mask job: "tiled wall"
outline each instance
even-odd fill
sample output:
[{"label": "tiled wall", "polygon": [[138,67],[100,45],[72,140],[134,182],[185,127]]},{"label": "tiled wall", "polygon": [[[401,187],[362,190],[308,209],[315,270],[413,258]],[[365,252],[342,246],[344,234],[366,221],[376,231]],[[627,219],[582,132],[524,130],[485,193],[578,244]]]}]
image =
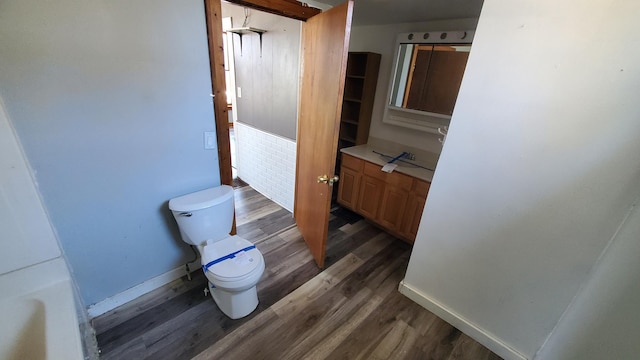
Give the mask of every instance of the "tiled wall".
[{"label": "tiled wall", "polygon": [[296,149],[295,141],[268,133],[237,121],[234,126],[235,130],[237,153],[237,166],[238,176],[256,190],[291,212],[293,212],[295,181]]}]

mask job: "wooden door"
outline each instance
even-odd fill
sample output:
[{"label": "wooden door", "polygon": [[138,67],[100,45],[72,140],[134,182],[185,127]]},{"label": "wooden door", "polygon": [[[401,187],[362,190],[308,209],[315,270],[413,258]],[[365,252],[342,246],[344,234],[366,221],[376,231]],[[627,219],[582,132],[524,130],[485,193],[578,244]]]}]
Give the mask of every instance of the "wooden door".
[{"label": "wooden door", "polygon": [[425,101],[421,110],[448,115],[452,115],[461,83],[468,58],[470,52],[456,51],[455,46],[445,45],[436,45],[432,54],[426,82],[427,85]]},{"label": "wooden door", "polygon": [[415,45],[412,55],[409,74],[404,97],[403,107],[419,110],[425,110],[425,102],[427,87],[427,81],[429,65],[431,60],[431,56],[433,51],[433,45]]},{"label": "wooden door", "polygon": [[332,188],[329,183],[318,183],[318,177],[324,175],[330,177],[334,175],[340,116],[343,96],[353,4],[352,0],[308,19],[302,28],[302,41],[303,51],[297,139],[296,182],[294,208],[294,216],[299,229],[319,267],[324,266],[326,244]]}]

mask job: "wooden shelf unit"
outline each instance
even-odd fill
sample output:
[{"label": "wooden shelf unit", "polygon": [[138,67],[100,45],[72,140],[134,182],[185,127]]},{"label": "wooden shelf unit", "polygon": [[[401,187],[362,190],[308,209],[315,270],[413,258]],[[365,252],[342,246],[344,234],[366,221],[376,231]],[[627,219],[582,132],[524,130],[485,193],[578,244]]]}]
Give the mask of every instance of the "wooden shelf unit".
[{"label": "wooden shelf unit", "polygon": [[347,70],[344,87],[344,94],[341,115],[340,129],[337,155],[336,170],[340,169],[340,149],[353,146],[367,143],[378,77],[381,55],[376,53],[366,52],[349,52],[347,66]]},{"label": "wooden shelf unit", "polygon": [[[368,138],[379,71],[381,55],[376,53],[366,52],[349,52],[348,57],[340,124],[338,144],[336,158],[335,174],[339,174],[341,163],[340,149],[368,143]],[[338,187],[334,185],[332,199],[336,200]]]}]

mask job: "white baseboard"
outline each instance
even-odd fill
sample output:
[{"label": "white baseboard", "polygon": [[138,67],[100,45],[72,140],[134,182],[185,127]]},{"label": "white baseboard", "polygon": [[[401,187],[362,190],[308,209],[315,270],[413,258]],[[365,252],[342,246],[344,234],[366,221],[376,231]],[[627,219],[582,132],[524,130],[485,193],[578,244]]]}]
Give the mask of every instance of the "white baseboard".
[{"label": "white baseboard", "polygon": [[[178,279],[186,274],[184,266],[180,266],[163,274],[150,279],[142,283],[90,306],[87,309],[90,320],[116,308],[173,281]],[[193,272],[200,269],[200,261],[189,264],[190,272]]]},{"label": "white baseboard", "polygon": [[469,336],[477,341],[501,357],[508,360],[527,360],[527,357],[518,352],[496,337],[475,325],[442,304],[430,298],[423,293],[402,281],[399,286],[399,291],[404,295]]}]

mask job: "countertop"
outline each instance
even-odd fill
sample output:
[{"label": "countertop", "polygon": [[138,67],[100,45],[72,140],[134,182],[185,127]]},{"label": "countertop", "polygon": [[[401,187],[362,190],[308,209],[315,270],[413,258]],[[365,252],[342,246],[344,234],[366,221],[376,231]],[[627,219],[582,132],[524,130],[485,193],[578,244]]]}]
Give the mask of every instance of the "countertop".
[{"label": "countertop", "polygon": [[[378,154],[374,153],[374,151],[394,157],[400,154],[398,153],[390,153],[389,150],[381,149],[367,144],[340,149],[341,152],[364,160],[373,163],[383,166],[389,161],[384,159]],[[395,168],[394,172],[402,173],[426,181],[431,182],[433,177],[434,172],[420,167],[416,167],[397,161],[398,167]],[[433,169],[435,169],[437,161],[437,157],[434,159],[423,159],[423,161],[409,161],[416,164]],[[402,160],[408,161],[406,158]]]}]

